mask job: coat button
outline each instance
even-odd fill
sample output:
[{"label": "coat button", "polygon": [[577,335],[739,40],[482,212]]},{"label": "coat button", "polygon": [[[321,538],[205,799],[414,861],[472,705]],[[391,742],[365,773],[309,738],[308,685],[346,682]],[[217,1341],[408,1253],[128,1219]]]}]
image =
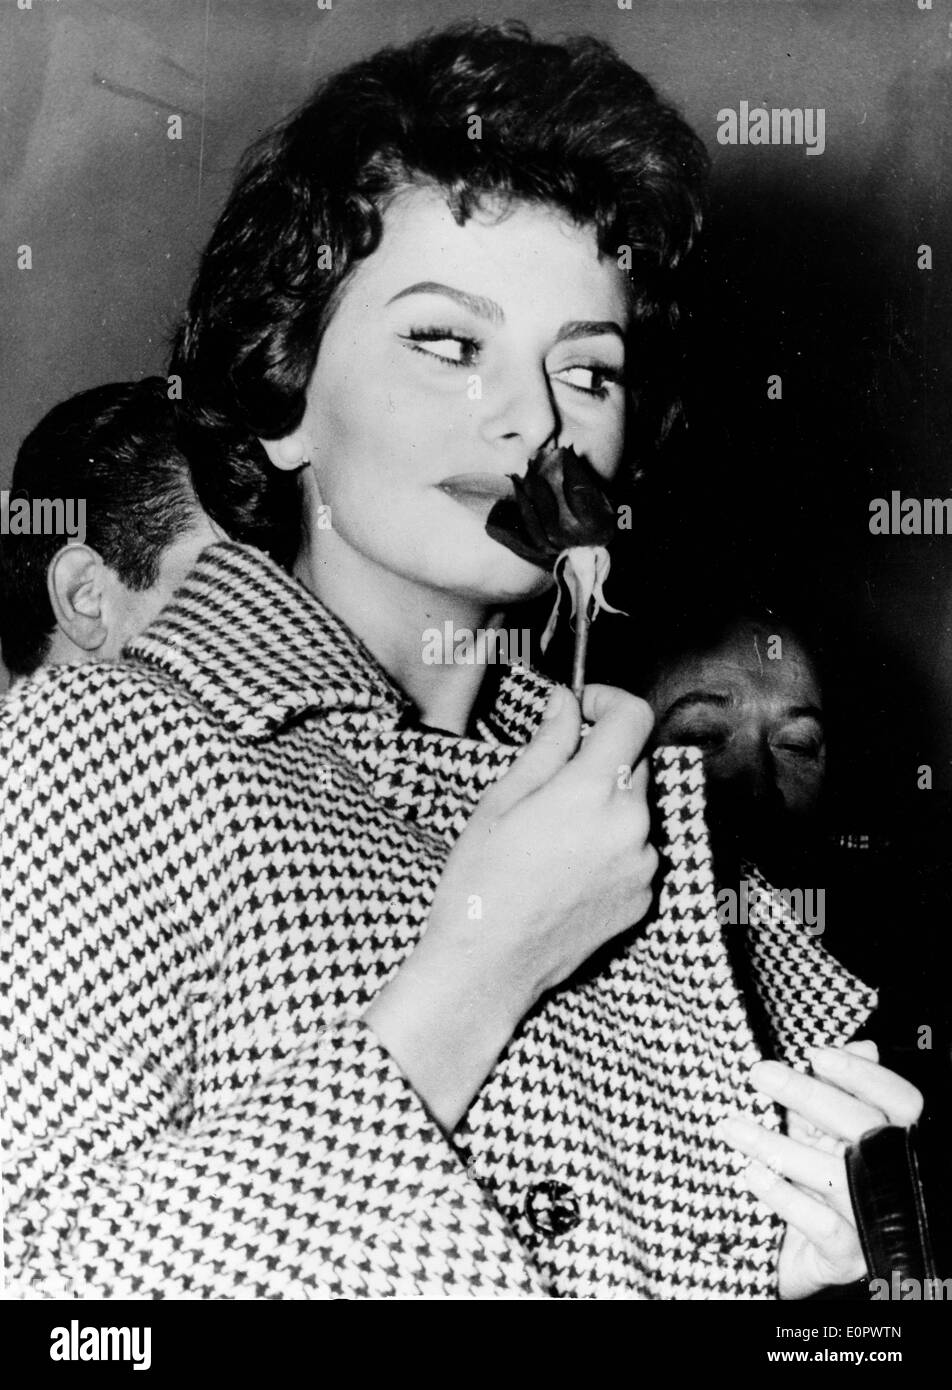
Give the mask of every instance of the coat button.
[{"label": "coat button", "polygon": [[580,1204],[576,1195],[567,1184],[554,1180],[547,1180],[535,1184],[527,1191],[524,1206],[526,1217],[536,1232],[544,1236],[558,1237],[573,1229],[581,1218]]}]

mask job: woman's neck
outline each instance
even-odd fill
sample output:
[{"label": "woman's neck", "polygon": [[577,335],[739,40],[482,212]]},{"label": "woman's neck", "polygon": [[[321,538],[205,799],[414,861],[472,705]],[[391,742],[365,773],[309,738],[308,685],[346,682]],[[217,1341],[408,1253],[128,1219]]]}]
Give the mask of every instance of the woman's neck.
[{"label": "woman's neck", "polygon": [[332,530],[305,541],[295,566],[295,574],[320,601],[346,623],[416,706],[422,724],[460,734],[466,732],[486,671],[486,664],[455,664],[453,643],[443,641],[447,623],[451,631],[488,629],[502,625],[504,610],[491,610],[487,605],[426,588],[384,570],[354,550]]}]

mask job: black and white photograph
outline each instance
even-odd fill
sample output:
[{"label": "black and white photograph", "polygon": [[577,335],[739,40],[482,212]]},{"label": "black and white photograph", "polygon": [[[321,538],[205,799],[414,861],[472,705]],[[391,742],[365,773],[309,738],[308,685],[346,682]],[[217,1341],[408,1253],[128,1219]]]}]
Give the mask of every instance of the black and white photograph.
[{"label": "black and white photograph", "polygon": [[736,1365],[913,1363],[952,1297],[952,0],[5,0],[0,18],[0,380],[0,896],[3,940],[4,1296],[34,1365],[115,1362],[169,1376],[190,1368],[178,1327],[204,1326],[209,1302],[617,1302],[679,1305],[630,1315],[641,1350],[703,1352],[720,1316]]}]

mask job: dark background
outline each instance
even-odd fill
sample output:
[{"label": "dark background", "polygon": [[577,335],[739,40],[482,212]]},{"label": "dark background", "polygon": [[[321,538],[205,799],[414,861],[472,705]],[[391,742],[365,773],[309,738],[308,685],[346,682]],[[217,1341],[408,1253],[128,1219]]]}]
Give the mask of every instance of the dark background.
[{"label": "dark background", "polygon": [[[5,486],[21,436],[59,398],[101,381],[161,371],[171,329],[240,152],[260,130],[303,100],[317,76],[379,45],[461,17],[524,18],[541,34],[586,30],[607,37],[681,107],[715,156],[713,201],[703,255],[692,278],[691,365],[686,390],[691,424],[643,492],[650,528],[638,534],[630,623],[604,618],[601,644],[636,647],[680,593],[702,593],[733,572],[754,576],[763,598],[802,619],[822,646],[838,720],[832,765],[843,830],[908,826],[944,845],[952,759],[952,537],[870,537],[869,501],[899,488],[907,496],[947,496],[950,487],[952,312],[950,185],[952,6],[945,0],[922,12],[914,0],[635,0],[630,12],[611,0],[335,0],[327,11],[314,0],[33,0],[29,11],[4,0],[0,73],[4,128],[0,222],[2,302],[0,486]],[[826,108],[826,151],[809,157],[803,147],[722,147],[715,142],[718,109],[750,104]],[[935,791],[916,791],[918,767],[931,765]],[[767,401],[767,376],[782,375],[783,400]],[[917,270],[917,246],[932,246],[934,270]],[[32,246],[33,270],[17,271],[17,246]],[[183,117],[183,140],[167,139],[168,115]]]}]

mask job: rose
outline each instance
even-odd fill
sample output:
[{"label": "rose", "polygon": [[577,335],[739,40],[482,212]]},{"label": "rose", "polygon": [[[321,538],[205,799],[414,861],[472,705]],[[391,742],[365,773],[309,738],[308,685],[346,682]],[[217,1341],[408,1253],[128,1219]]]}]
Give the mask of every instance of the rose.
[{"label": "rose", "polygon": [[615,511],[603,488],[602,481],[587,459],[570,448],[551,448],[533,456],[523,479],[512,474],[513,497],[498,501],[489,513],[485,529],[493,538],[529,562],[553,572],[557,586],[556,601],[541,640],[542,651],[548,646],[557,624],[561,598],[560,580],[564,580],[570,594],[576,634],[572,686],[577,698],[581,699],[589,624],[602,610],[620,613],[605,600],[603,586],[611,568],[607,546],[617,534]]},{"label": "rose", "polygon": [[602,487],[602,481],[589,462],[570,448],[553,448],[532,457],[524,478],[513,475],[514,497],[498,501],[489,513],[485,529],[491,536],[523,558],[543,569],[551,569],[564,551],[579,546],[607,546],[616,534],[614,510]]}]

